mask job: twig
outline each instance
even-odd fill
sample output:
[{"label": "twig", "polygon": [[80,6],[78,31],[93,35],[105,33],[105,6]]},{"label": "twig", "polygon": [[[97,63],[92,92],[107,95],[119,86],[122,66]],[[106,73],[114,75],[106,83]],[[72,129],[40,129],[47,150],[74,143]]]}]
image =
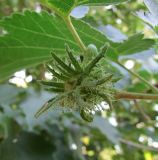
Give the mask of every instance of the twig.
[{"label": "twig", "polygon": [[119,99],[117,100],[122,99],[133,100],[137,99],[152,100],[158,100],[158,94],[150,94],[138,93],[132,92],[120,91],[116,91],[115,94],[115,99]]},{"label": "twig", "polygon": [[135,99],[134,102],[136,108],[147,122],[151,122],[152,121],[150,117],[146,114],[142,107],[141,108]]},{"label": "twig", "polygon": [[149,82],[142,77],[140,76],[136,73],[131,70],[130,70],[123,65],[119,62],[115,62],[127,71],[132,75],[133,75],[143,82],[147,85],[156,93],[158,93],[158,88],[157,88]]},{"label": "twig", "polygon": [[123,143],[136,148],[146,150],[154,151],[158,152],[158,148],[148,146],[137,143],[124,139],[120,138],[122,139],[118,140],[122,143]]}]

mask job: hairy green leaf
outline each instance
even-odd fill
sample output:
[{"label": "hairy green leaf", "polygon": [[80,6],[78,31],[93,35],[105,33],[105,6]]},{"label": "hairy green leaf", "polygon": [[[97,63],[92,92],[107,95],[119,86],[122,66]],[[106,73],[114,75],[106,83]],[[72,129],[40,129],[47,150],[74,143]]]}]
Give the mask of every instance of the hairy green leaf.
[{"label": "hairy green leaf", "polygon": [[[10,17],[0,20],[0,27],[3,28],[3,35],[0,35],[0,80],[4,80],[16,71],[39,64],[43,63],[48,60],[49,60],[51,56],[50,52],[53,50],[56,54],[61,55],[65,54],[65,43],[69,44],[70,48],[72,48],[76,53],[81,54],[78,46],[66,25],[63,20],[58,17],[51,15],[46,12],[39,13],[28,11],[26,11],[22,14],[14,14]],[[154,40],[144,39],[142,34],[138,34],[131,37],[127,40],[122,43],[114,43],[109,41],[105,36],[95,29],[86,23],[80,20],[73,20],[73,23],[77,31],[85,45],[94,44],[98,49],[102,46],[107,42],[110,42],[112,48],[109,48],[107,54],[113,61],[117,60],[119,55],[127,54],[131,54],[148,49],[154,44]]]},{"label": "hairy green leaf", "polygon": [[[65,24],[62,20],[52,15],[50,15],[46,12],[42,12],[41,14],[34,12],[26,11],[22,14],[14,14],[10,17],[0,20],[0,25],[5,30],[6,34],[0,37],[0,78],[1,80],[7,77],[16,71],[21,69],[43,63],[51,57],[50,51],[51,53],[52,49],[56,54],[62,54],[65,52],[65,48],[64,44],[66,43],[77,52],[80,51],[78,46],[75,42],[71,34]],[[86,45],[93,43],[99,48],[103,45],[105,41],[107,41],[106,37],[85,23],[81,21],[74,20],[73,23],[76,27],[79,34]],[[92,35],[88,33],[94,33]]]},{"label": "hairy green leaf", "polygon": [[41,4],[42,3],[53,9],[59,14],[62,16],[68,16],[72,10],[73,9],[78,6],[81,5],[94,5],[92,6],[104,5],[117,4],[119,3],[129,1],[127,0],[41,0]]},{"label": "hairy green leaf", "polygon": [[142,51],[147,50],[153,46],[155,42],[154,40],[150,39],[144,39],[144,35],[140,33],[138,34],[132,35],[132,36],[127,39],[129,40],[126,40],[122,43],[119,44],[117,43],[112,44],[113,48],[115,48],[115,49],[119,56],[120,55],[127,55],[137,53]]},{"label": "hairy green leaf", "polygon": [[78,5],[96,5],[96,6],[100,5],[104,5],[119,4],[120,3],[130,1],[128,0],[78,0]]}]

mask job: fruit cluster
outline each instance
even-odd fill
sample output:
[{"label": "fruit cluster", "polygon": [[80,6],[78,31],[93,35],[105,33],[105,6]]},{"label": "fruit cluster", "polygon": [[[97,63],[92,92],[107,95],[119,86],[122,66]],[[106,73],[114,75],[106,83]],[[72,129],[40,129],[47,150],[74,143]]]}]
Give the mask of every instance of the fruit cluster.
[{"label": "fruit cluster", "polygon": [[[57,95],[44,104],[44,106],[37,112],[35,116],[37,117],[47,110],[52,106],[61,106],[71,110],[75,110],[79,111],[82,118],[90,123],[92,121],[96,110],[96,105],[102,103],[100,102],[105,101],[112,107],[113,96],[114,90],[113,86],[114,80],[112,74],[104,72],[104,74],[98,70],[96,70],[98,64],[100,60],[104,57],[108,47],[107,45],[101,48],[100,52],[88,63],[84,63],[84,59],[82,62],[74,56],[73,51],[66,44],[66,52],[68,56],[67,62],[62,60],[53,53],[52,54],[53,59],[51,63],[47,64],[46,66],[49,72],[53,74],[53,79],[50,81],[41,81],[42,84],[49,87],[48,90],[49,90],[57,94]],[[92,50],[95,47],[93,46]]]}]

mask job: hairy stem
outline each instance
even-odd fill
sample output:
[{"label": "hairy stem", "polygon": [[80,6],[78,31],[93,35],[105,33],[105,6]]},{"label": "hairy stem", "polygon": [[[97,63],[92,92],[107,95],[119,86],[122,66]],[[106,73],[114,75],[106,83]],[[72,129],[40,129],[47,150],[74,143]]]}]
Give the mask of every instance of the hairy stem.
[{"label": "hairy stem", "polygon": [[86,47],[82,41],[76,30],[71,21],[71,19],[69,15],[68,17],[64,18],[64,20],[67,25],[67,26],[72,34],[74,38],[78,44],[81,50],[85,53],[86,51]]},{"label": "hairy stem", "polygon": [[136,73],[130,70],[123,65],[119,62],[115,62],[127,71],[132,75],[133,75],[143,82],[151,88],[154,92],[158,93],[158,89],[153,85],[142,77],[140,76]]},{"label": "hairy stem", "polygon": [[45,6],[46,6],[52,10],[54,10],[56,14],[57,14],[64,20],[66,24],[73,36],[80,48],[84,53],[86,52],[86,48],[80,37],[77,32],[71,21],[71,20],[70,16],[66,16],[66,17],[54,7],[51,6],[53,5],[49,5],[51,4],[44,2],[46,1],[42,2],[42,0],[41,1],[41,3]]},{"label": "hairy stem", "polygon": [[138,93],[132,92],[120,91],[116,91],[115,94],[115,98],[118,99],[122,99],[133,100],[137,99],[152,100],[158,100],[158,93],[157,95],[155,94],[150,94]]}]

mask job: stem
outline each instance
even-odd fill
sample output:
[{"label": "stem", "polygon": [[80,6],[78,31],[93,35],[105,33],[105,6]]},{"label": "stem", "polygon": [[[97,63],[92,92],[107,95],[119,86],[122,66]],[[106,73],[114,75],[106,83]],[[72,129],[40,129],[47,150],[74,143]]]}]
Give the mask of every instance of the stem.
[{"label": "stem", "polygon": [[145,150],[156,151],[157,153],[158,149],[158,148],[147,146],[146,146],[142,144],[137,143],[124,139],[123,140],[121,137],[120,142],[130,146],[134,146],[133,147]]},{"label": "stem", "polygon": [[73,36],[76,41],[81,49],[84,53],[86,52],[86,48],[84,44],[80,38],[80,37],[77,32],[72,23],[71,20],[70,16],[65,17],[62,13],[61,15],[61,11],[60,13],[56,8],[51,6],[50,4],[45,2],[46,1],[43,2],[41,1],[42,4],[53,10],[62,18],[64,19],[62,20],[64,20],[66,24]]},{"label": "stem", "polygon": [[71,20],[70,16],[69,16],[65,18],[64,16],[64,20],[67,25],[67,26],[71,32],[74,38],[78,44],[81,50],[85,53],[86,51],[86,47],[82,41],[76,30],[71,21]]},{"label": "stem", "polygon": [[124,99],[133,100],[137,99],[152,100],[158,100],[158,95],[152,94],[137,93],[133,92],[120,91],[116,91],[115,94],[115,98],[118,99]]},{"label": "stem", "polygon": [[158,93],[158,89],[146,80],[142,77],[140,76],[136,73],[130,70],[123,65],[119,62],[115,62],[127,71],[132,75],[133,75],[143,82],[151,88],[154,92]]},{"label": "stem", "polygon": [[135,99],[134,101],[135,107],[140,113],[144,119],[145,120],[148,122],[151,122],[152,121],[150,117],[147,115],[142,107],[141,108]]}]

